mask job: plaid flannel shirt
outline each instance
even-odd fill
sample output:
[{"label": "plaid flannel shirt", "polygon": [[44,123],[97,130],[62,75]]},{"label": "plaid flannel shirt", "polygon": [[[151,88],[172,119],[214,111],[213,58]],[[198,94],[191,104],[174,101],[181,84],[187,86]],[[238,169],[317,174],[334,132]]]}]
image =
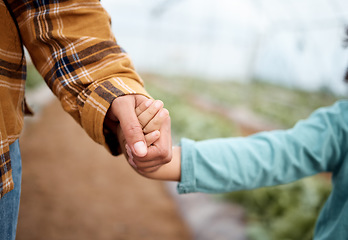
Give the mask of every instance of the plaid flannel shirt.
[{"label": "plaid flannel shirt", "polygon": [[[110,104],[116,97],[126,94],[147,94],[143,87],[143,82],[135,71],[128,56],[117,44],[110,27],[110,18],[98,0],[58,0],[54,1],[26,0],[9,0],[9,4],[18,23],[23,42],[29,53],[35,66],[53,92],[60,100],[63,107],[86,131],[93,140],[107,147],[113,154],[117,154],[117,142],[113,141],[106,143],[108,137],[103,134],[103,121]],[[25,59],[21,63],[22,55],[20,39],[13,20],[4,3],[0,0],[0,141],[0,198],[6,193],[13,189],[11,163],[9,151],[9,145],[18,139],[23,125],[24,105],[25,107],[24,93],[26,74],[26,66]]]}]

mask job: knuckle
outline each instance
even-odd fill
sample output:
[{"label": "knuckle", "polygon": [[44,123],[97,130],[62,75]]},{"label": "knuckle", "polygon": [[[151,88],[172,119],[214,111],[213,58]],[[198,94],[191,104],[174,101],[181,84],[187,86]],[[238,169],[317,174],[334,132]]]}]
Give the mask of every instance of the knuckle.
[{"label": "knuckle", "polygon": [[129,98],[129,95],[123,95],[121,96],[120,96],[114,99],[113,104],[115,106],[119,107],[125,104]]},{"label": "knuckle", "polygon": [[162,159],[166,156],[165,151],[164,149],[159,148],[157,152],[157,154],[158,158]]},{"label": "knuckle", "polygon": [[163,160],[164,161],[168,161],[168,159],[170,159],[171,154],[169,150],[170,149],[160,149],[159,148],[158,153],[159,158]]},{"label": "knuckle", "polygon": [[161,112],[161,114],[163,118],[167,118],[170,117],[169,111],[165,108],[163,108]]},{"label": "knuckle", "polygon": [[165,164],[170,162],[172,158],[172,155],[170,154],[168,154],[167,157],[163,158],[163,161]]}]

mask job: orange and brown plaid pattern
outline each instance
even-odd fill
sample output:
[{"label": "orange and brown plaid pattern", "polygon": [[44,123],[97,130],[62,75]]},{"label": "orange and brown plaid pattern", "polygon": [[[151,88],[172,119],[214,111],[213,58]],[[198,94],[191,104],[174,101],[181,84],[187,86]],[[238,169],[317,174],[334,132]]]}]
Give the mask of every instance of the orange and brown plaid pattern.
[{"label": "orange and brown plaid pattern", "polygon": [[[126,94],[147,94],[143,87],[143,82],[135,71],[128,56],[117,44],[110,27],[110,18],[98,0],[46,0],[27,1],[23,0],[7,1],[17,21],[24,44],[30,54],[36,68],[44,78],[46,83],[60,100],[63,107],[86,131],[91,138],[115,152],[116,143],[112,146],[107,146],[103,132],[103,121],[110,104],[116,97]],[[22,59],[22,51],[19,37],[14,23],[3,1],[0,0],[0,139],[0,198],[13,188],[9,150],[9,145],[18,139],[23,123],[24,90],[26,75],[26,63]]]}]

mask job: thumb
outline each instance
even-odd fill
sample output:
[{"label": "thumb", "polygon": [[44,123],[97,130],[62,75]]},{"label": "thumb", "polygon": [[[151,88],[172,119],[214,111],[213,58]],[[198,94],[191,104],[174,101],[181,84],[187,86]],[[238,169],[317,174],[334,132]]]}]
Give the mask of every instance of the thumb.
[{"label": "thumb", "polygon": [[[120,123],[120,126],[126,141],[129,146],[134,154],[139,157],[144,157],[147,153],[147,146],[145,141],[145,137],[143,132],[141,124],[140,124],[135,112],[134,96],[123,97],[122,102],[115,110],[116,115]],[[114,100],[117,101],[119,100]]]},{"label": "thumb", "polygon": [[121,128],[125,138],[132,151],[136,156],[140,157],[144,157],[147,153],[147,146],[145,142],[145,137],[141,126],[135,114],[135,112],[129,112],[127,115],[126,119],[123,119],[123,117],[119,118]]}]

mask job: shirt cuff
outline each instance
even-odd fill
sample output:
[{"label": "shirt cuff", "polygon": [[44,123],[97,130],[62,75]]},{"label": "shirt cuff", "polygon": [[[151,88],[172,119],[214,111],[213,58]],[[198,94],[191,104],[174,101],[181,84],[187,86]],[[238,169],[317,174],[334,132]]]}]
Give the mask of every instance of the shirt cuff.
[{"label": "shirt cuff", "polygon": [[195,192],[196,185],[194,167],[195,158],[194,153],[194,147],[195,141],[188,139],[183,138],[180,143],[181,147],[181,181],[178,183],[177,188],[178,193],[181,194],[193,192]]},{"label": "shirt cuff", "polygon": [[79,103],[81,118],[81,124],[91,138],[98,143],[106,147],[106,149],[114,155],[120,154],[118,141],[116,137],[104,136],[104,120],[107,112],[113,100],[120,96],[132,94],[138,94],[150,97],[144,88],[141,82],[129,78],[113,77],[93,85],[89,90],[87,99],[83,103]]}]

